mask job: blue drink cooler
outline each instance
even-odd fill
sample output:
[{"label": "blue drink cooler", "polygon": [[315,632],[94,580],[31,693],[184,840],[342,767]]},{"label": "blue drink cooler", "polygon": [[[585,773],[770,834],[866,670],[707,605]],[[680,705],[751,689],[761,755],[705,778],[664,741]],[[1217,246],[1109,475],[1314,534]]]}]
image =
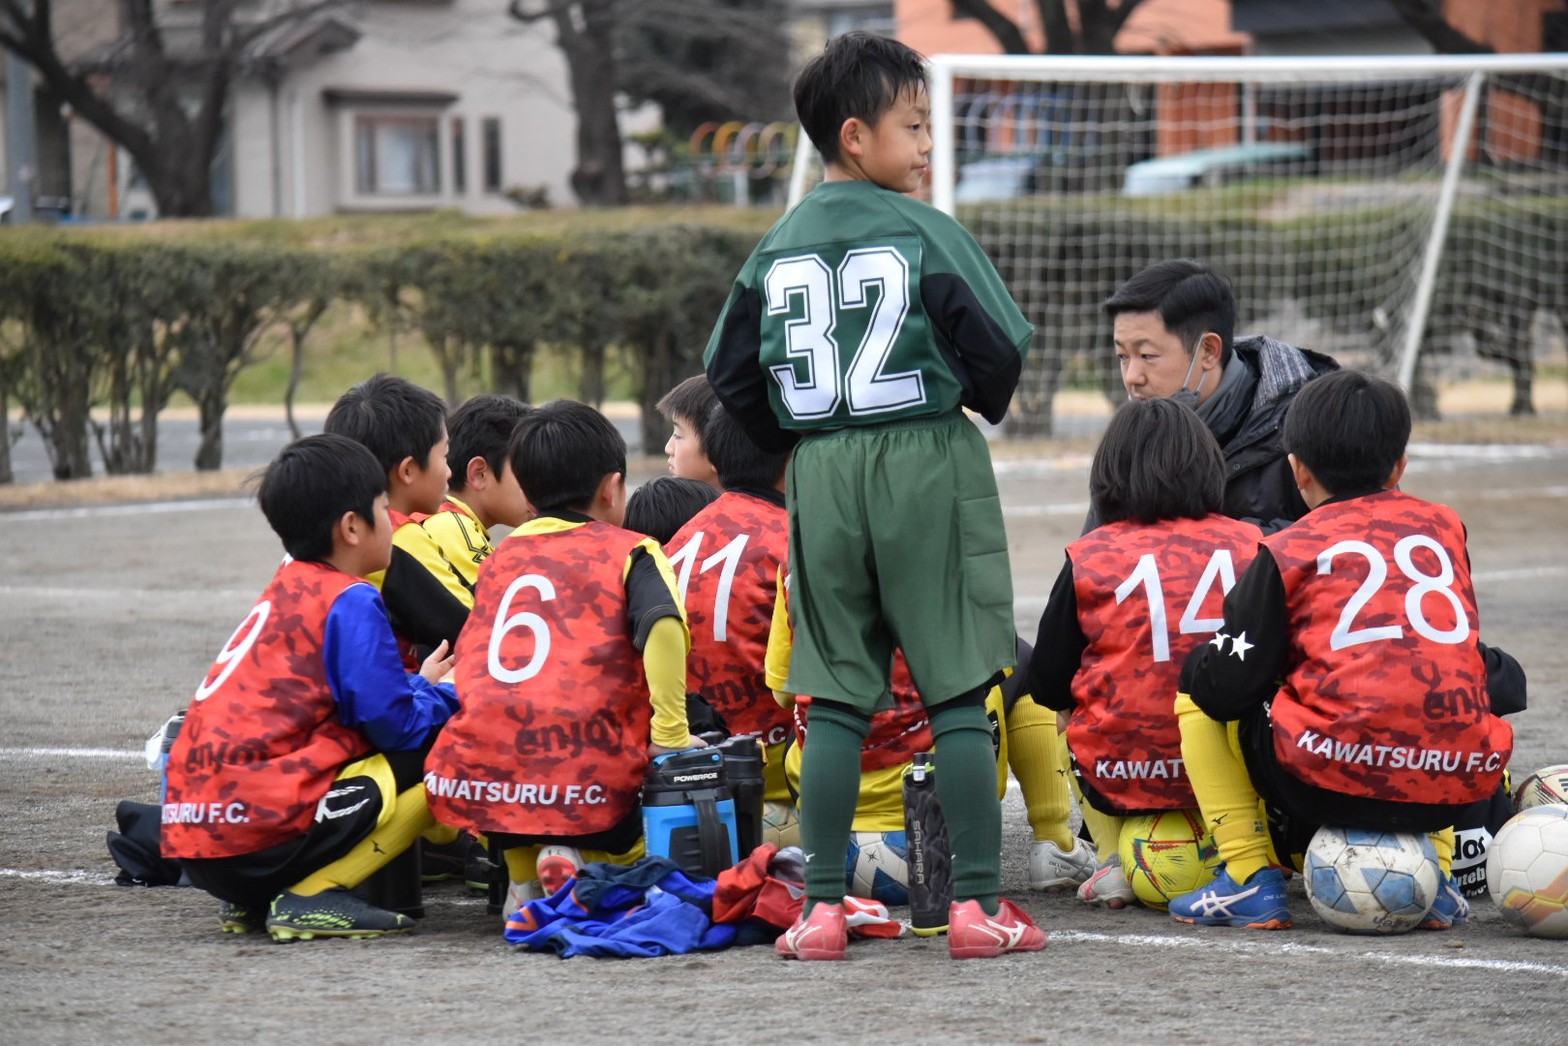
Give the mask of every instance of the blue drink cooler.
[{"label": "blue drink cooler", "polygon": [[643,787],[643,824],[647,854],[670,858],[687,873],[715,877],[738,862],[737,842],[738,836],[735,804],[724,774],[724,756],[714,748],[688,750],[658,757],[650,763]]}]

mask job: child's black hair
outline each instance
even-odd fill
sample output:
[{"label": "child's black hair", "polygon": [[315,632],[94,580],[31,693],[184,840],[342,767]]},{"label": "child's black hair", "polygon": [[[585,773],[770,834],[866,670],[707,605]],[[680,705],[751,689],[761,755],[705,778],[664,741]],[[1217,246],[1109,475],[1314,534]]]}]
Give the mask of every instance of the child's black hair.
[{"label": "child's black hair", "polygon": [[645,534],[664,545],[703,508],[720,495],[709,483],[684,477],[661,475],[641,485],[627,497],[624,525],[626,529]]},{"label": "child's black hair", "polygon": [[1213,435],[1194,410],[1167,398],[1128,401],[1115,412],[1093,457],[1090,474],[1090,497],[1101,525],[1126,520],[1148,523],[1185,518],[1200,518],[1222,510],[1226,470],[1221,449]]},{"label": "child's black hair", "polygon": [[1192,259],[1171,259],[1149,265],[1122,284],[1101,306],[1112,322],[1122,312],[1157,312],[1167,329],[1178,336],[1189,355],[1193,353],[1202,334],[1212,331],[1220,337],[1222,345],[1221,366],[1228,364],[1232,354],[1236,308],[1234,292],[1227,277],[1213,267]]},{"label": "child's black hair", "polygon": [[678,419],[690,424],[706,448],[705,437],[702,430],[706,420],[718,400],[705,375],[699,374],[683,380],[661,397],[655,405],[661,416],[671,423]]},{"label": "child's black hair", "polygon": [[873,128],[905,92],[927,88],[928,70],[922,55],[896,40],[856,30],[833,38],[803,69],[794,83],[794,102],[798,118],[825,163],[837,163],[840,158],[839,132],[849,118],[858,118]]},{"label": "child's black hair", "polygon": [[307,436],[286,446],[260,476],[256,496],[263,514],[289,554],[296,560],[318,562],[326,560],[333,553],[333,531],[339,520],[350,511],[362,517],[373,531],[376,526],[375,500],[387,489],[387,476],[369,450],[357,441],[335,433]]},{"label": "child's black hair", "polygon": [[430,466],[431,453],[445,432],[446,405],[438,395],[398,376],[379,373],[346,391],[331,408],[323,426],[325,432],[349,437],[369,448],[387,475],[406,458],[413,458],[422,469]]},{"label": "child's black hair", "polygon": [[1283,435],[1284,448],[1306,466],[1325,490],[1334,495],[1382,489],[1406,449],[1413,424],[1405,394],[1392,383],[1362,372],[1344,369],[1311,380],[1295,394],[1285,416]]},{"label": "child's black hair", "polygon": [[447,459],[450,470],[449,488],[454,492],[465,490],[467,466],[474,457],[483,457],[493,475],[502,476],[507,466],[507,456],[511,435],[518,421],[533,408],[512,396],[501,394],[479,394],[468,399],[451,413],[447,421],[449,444]]},{"label": "child's black hair", "polygon": [[516,424],[509,448],[510,464],[528,501],[540,513],[562,510],[585,511],[590,505],[603,478],[610,473],[626,473],[626,443],[617,429],[602,413],[585,403],[558,399],[532,410]]},{"label": "child's black hair", "polygon": [[726,490],[734,489],[775,490],[790,460],[790,451],[772,452],[760,448],[722,404],[715,404],[702,427],[702,439],[704,450],[717,473],[720,483]]}]

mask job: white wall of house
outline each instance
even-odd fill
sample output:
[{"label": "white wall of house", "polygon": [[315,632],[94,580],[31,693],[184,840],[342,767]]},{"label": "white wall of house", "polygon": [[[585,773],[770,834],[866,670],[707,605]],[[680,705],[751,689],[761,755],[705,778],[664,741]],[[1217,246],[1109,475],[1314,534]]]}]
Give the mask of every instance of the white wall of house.
[{"label": "white wall of house", "polygon": [[509,188],[546,188],[553,205],[574,204],[567,177],[575,161],[575,114],[568,89],[565,60],[553,42],[553,28],[519,24],[494,0],[455,0],[418,3],[369,1],[355,8],[360,40],[345,51],[297,60],[276,84],[251,79],[235,86],[232,108],[231,136],[234,213],[242,217],[305,217],[344,212],[457,208],[473,214],[514,214],[518,208],[500,192]]}]

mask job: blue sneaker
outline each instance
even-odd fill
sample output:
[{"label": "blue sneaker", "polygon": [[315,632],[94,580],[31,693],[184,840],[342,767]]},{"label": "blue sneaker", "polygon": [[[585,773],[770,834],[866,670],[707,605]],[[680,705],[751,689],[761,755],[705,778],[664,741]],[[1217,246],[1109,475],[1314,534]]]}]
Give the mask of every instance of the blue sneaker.
[{"label": "blue sneaker", "polygon": [[1440,931],[1462,926],[1468,921],[1470,907],[1455,878],[1450,874],[1442,880],[1437,898],[1432,907],[1419,925],[1420,929]]},{"label": "blue sneaker", "polygon": [[1286,900],[1284,881],[1279,869],[1266,868],[1253,875],[1246,885],[1236,883],[1222,864],[1216,878],[1206,886],[1173,899],[1168,906],[1172,920],[1190,924],[1275,930],[1292,928],[1293,919]]}]

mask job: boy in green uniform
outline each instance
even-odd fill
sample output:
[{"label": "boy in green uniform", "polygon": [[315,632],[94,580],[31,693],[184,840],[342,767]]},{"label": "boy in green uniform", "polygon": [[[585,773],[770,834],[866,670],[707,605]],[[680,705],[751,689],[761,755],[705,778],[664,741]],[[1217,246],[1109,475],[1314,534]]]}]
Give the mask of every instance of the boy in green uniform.
[{"label": "boy in green uniform", "polygon": [[807,900],[801,919],[776,943],[779,955],[804,959],[839,959],[845,954],[843,861],[859,786],[860,752],[871,714],[888,686],[893,650],[903,647],[941,752],[940,795],[952,835],[954,892],[948,948],[955,959],[1043,949],[1046,935],[999,893],[1001,817],[984,695],[1016,660],[1010,567],[996,484],[983,437],[959,407],[970,407],[994,423],[1005,416],[1032,333],[983,251],[956,221],[906,196],[924,182],[931,147],[925,61],[893,40],[853,32],[832,40],[795,82],[796,111],[825,163],[827,180],[769,231],[740,272],[704,355],[715,394],[765,449],[796,448],[787,486],[795,643],[788,690],[813,695],[811,735],[800,780]]}]

